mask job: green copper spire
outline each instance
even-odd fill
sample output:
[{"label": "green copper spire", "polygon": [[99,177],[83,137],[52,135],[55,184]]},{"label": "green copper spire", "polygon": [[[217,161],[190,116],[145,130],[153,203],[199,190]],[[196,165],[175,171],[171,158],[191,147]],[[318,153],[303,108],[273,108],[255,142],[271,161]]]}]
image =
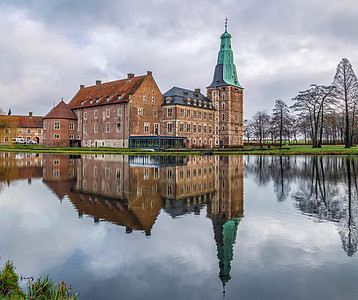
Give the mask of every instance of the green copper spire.
[{"label": "green copper spire", "polygon": [[216,67],[215,69],[213,81],[209,87],[214,87],[226,85],[230,85],[238,87],[243,88],[240,84],[238,80],[236,69],[233,58],[233,52],[231,48],[231,35],[227,31],[227,17],[225,23],[225,32],[221,36],[221,44]]}]

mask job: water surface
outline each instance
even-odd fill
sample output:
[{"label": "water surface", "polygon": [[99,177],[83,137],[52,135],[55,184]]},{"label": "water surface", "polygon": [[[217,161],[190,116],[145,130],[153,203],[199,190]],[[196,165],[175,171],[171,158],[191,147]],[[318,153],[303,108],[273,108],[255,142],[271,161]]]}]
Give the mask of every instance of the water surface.
[{"label": "water surface", "polygon": [[80,299],[242,299],[358,299],[358,257],[357,253],[358,235],[358,189],[357,178],[358,162],[356,158],[344,157],[211,156],[156,157],[152,156],[77,156],[14,154],[0,153],[0,262],[10,259],[14,261],[18,273],[25,276],[49,275],[56,280],[64,280],[80,293]]}]

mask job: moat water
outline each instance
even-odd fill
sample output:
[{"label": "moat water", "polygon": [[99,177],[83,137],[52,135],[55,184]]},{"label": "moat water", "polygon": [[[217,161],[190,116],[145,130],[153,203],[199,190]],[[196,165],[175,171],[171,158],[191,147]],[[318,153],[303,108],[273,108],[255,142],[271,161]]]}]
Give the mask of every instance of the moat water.
[{"label": "moat water", "polygon": [[[80,299],[326,299],[358,299],[358,159],[350,157],[314,156],[281,157],[277,156],[185,156],[181,157],[133,156],[73,156],[0,153],[0,265],[10,258],[14,263],[18,274],[26,277],[49,276],[55,280],[63,280],[80,293]],[[20,283],[26,291],[26,281]]]}]

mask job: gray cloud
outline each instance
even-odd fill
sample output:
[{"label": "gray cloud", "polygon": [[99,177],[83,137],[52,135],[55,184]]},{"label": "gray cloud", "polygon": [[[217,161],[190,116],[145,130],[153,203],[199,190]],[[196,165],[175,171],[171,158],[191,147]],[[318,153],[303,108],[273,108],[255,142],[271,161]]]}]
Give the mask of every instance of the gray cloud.
[{"label": "gray cloud", "polygon": [[358,43],[355,30],[358,26],[358,4],[355,0],[331,1],[316,0],[268,1],[261,0],[185,1],[165,0],[143,1],[68,1],[23,1],[19,0],[0,4],[0,24],[3,29],[0,35],[0,60],[2,68],[0,73],[1,107],[6,111],[10,105],[14,114],[26,114],[31,110],[37,115],[46,114],[62,96],[68,102],[77,91],[79,84],[92,85],[97,78],[105,81],[123,78],[128,71],[143,74],[150,69],[163,93],[174,85],[193,89],[199,87],[203,90],[211,82],[216,61],[225,16],[229,17],[229,31],[232,35],[232,42],[239,79],[245,90],[245,118],[250,117],[257,109],[271,109],[275,99],[279,98],[289,103],[299,90],[305,89],[312,83],[331,83],[337,65],[342,57],[347,57],[355,68],[358,64]]}]

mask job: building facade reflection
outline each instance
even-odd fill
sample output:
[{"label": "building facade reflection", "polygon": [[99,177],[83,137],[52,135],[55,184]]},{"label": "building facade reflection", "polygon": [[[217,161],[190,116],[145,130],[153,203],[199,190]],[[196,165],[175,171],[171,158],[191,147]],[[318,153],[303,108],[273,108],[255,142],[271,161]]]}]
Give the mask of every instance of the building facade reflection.
[{"label": "building facade reflection", "polygon": [[230,278],[230,265],[233,258],[233,246],[235,242],[238,226],[243,214],[243,156],[235,156],[135,156],[85,155],[79,158],[51,155],[47,155],[44,164],[43,179],[47,186],[61,199],[67,194],[80,216],[87,215],[92,217],[95,222],[106,221],[125,227],[128,234],[137,229],[143,231],[149,236],[162,207],[173,219],[189,213],[199,214],[206,205],[207,217],[212,220],[214,235],[217,247],[220,271],[219,276],[224,286]]}]

